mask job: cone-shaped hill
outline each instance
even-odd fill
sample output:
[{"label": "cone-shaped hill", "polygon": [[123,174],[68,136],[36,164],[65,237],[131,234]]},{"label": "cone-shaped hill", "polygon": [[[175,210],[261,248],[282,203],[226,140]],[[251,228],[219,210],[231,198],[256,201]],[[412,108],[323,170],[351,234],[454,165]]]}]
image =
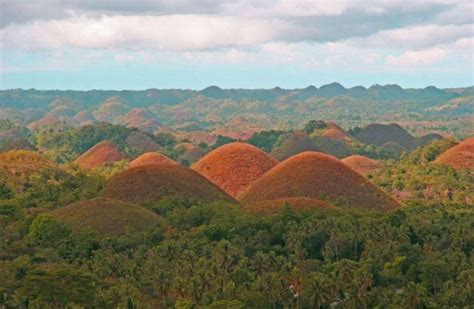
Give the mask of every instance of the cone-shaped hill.
[{"label": "cone-shaped hill", "polygon": [[235,197],[251,183],[262,176],[267,171],[277,165],[278,161],[260,149],[250,144],[236,142],[224,145],[214,150],[205,156],[194,165],[193,169],[221,188],[230,195]]},{"label": "cone-shaped hill", "polygon": [[322,153],[312,152],[304,152],[288,159],[279,164],[253,183],[250,187],[239,196],[239,201],[245,205],[251,205],[264,201],[268,201],[282,198],[299,197],[322,200],[335,206],[350,207],[360,207],[388,211],[402,206],[362,176],[352,170],[334,157]]},{"label": "cone-shaped hill", "polygon": [[463,169],[474,170],[474,137],[472,137],[464,140],[460,143],[441,154],[434,162],[441,164],[448,165],[456,169]]},{"label": "cone-shaped hill", "polygon": [[303,132],[299,131],[289,133],[281,136],[272,150],[271,155],[278,160],[282,161],[296,154],[306,151],[321,151],[321,150],[310,137]]},{"label": "cone-shaped hill", "polygon": [[381,146],[389,142],[394,142],[398,144],[407,149],[411,149],[415,143],[416,138],[409,133],[404,129],[397,124],[393,123],[389,124],[379,124],[375,123],[369,125],[360,131],[355,137],[363,143]]},{"label": "cone-shaped hill", "polygon": [[384,165],[382,162],[374,160],[364,156],[358,155],[355,155],[348,157],[341,160],[342,164],[343,163],[358,173],[364,175],[378,170],[384,167]]},{"label": "cone-shaped hill", "polygon": [[234,199],[204,177],[195,171],[188,168],[180,164],[170,164],[166,161],[158,164],[151,164],[133,167],[115,175],[108,181],[102,194],[106,197],[115,198],[124,201],[134,203],[139,203],[148,201],[157,202],[164,197],[185,197],[193,199],[208,201],[217,201],[221,200],[234,202]]},{"label": "cone-shaped hill", "polygon": [[157,152],[150,152],[143,154],[138,157],[129,163],[129,168],[131,168],[139,166],[143,166],[153,164],[159,164],[157,165],[164,164],[178,164],[178,163],[169,158],[164,155]]},{"label": "cone-shaped hill", "polygon": [[47,214],[64,223],[74,231],[77,232],[85,228],[91,228],[101,236],[114,236],[123,234],[129,229],[140,232],[152,227],[158,222],[159,218],[155,213],[136,205],[112,199],[104,198],[98,198],[87,200],[72,204],[62,208],[57,209]]},{"label": "cone-shaped hill", "polygon": [[97,144],[88,150],[74,161],[81,167],[85,169],[94,169],[92,168],[103,166],[109,163],[129,158],[128,156],[119,149],[117,145],[109,141],[102,141]]},{"label": "cone-shaped hill", "polygon": [[344,133],[339,130],[335,129],[328,129],[321,135],[324,137],[326,137],[340,140],[345,141],[349,139]]}]

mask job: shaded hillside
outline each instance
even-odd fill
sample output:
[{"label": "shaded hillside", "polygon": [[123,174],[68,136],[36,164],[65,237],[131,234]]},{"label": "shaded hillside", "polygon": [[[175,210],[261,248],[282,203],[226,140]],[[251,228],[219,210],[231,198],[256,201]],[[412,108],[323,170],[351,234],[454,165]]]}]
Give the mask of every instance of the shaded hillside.
[{"label": "shaded hillside", "polygon": [[280,135],[278,140],[275,144],[271,153],[272,156],[278,160],[282,161],[292,156],[305,151],[322,151],[316,144],[309,136],[302,132],[296,131],[297,132],[292,132],[282,135]]},{"label": "shaded hillside", "polygon": [[154,226],[158,223],[159,217],[154,213],[144,208],[135,205],[112,199],[102,198],[91,199],[72,204],[47,213],[47,215],[51,216],[62,222],[74,231],[78,232],[86,228],[89,228],[96,232],[100,237],[111,236],[117,236],[125,234],[125,232],[142,232]]}]

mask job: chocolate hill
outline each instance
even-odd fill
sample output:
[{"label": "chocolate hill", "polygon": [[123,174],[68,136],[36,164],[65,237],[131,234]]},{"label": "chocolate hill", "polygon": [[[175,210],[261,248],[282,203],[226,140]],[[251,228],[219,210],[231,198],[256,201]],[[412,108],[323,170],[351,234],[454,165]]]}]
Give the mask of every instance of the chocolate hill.
[{"label": "chocolate hill", "polygon": [[464,140],[460,143],[441,154],[435,161],[437,163],[451,166],[452,167],[457,170],[462,169],[474,170],[474,137],[471,137]]},{"label": "chocolate hill", "polygon": [[280,136],[279,140],[272,150],[271,155],[278,160],[282,161],[296,154],[306,151],[321,151],[321,150],[310,137],[303,132],[299,131],[294,132],[290,133]]},{"label": "chocolate hill", "polygon": [[344,133],[339,130],[332,128],[334,129],[329,129],[325,131],[322,135],[322,137],[326,137],[336,139],[343,141],[345,141],[349,139]]},{"label": "chocolate hill", "polygon": [[349,145],[347,140],[342,140],[338,138],[329,137],[324,135],[316,138],[315,143],[318,148],[324,153],[329,154],[338,158],[344,158],[351,155],[355,154],[354,149]]},{"label": "chocolate hill", "polygon": [[127,137],[125,142],[129,146],[140,153],[157,151],[158,150],[162,148],[162,146],[157,143],[147,134],[143,132],[137,131],[132,131]]},{"label": "chocolate hill", "polygon": [[91,169],[96,167],[103,166],[109,163],[129,158],[128,156],[121,151],[116,144],[109,141],[102,141],[97,144],[88,150],[74,161],[81,167],[85,169]]},{"label": "chocolate hill", "polygon": [[164,197],[185,197],[193,199],[208,201],[215,201],[222,200],[234,202],[232,198],[197,172],[179,164],[170,164],[166,161],[159,164],[152,164],[133,167],[115,175],[108,181],[102,195],[105,197],[115,198],[126,202],[139,203],[148,201],[155,202],[159,201]]},{"label": "chocolate hill", "polygon": [[251,183],[262,176],[267,171],[274,167],[279,162],[260,149],[250,144],[237,142],[224,145],[212,151],[196,163],[192,168],[221,188],[230,195],[235,197]]},{"label": "chocolate hill", "polygon": [[349,207],[360,207],[385,211],[395,209],[402,206],[376,187],[362,176],[346,166],[334,157],[319,152],[305,152],[294,156],[276,166],[256,181],[245,191],[239,197],[239,201],[245,205],[251,205],[260,202],[273,200],[281,198],[299,197],[322,200],[336,206]]},{"label": "chocolate hill", "polygon": [[97,232],[99,236],[115,236],[124,234],[128,229],[137,232],[142,232],[156,225],[159,219],[158,215],[151,211],[136,205],[108,198],[98,198],[82,201],[60,208],[48,213],[51,216],[64,223],[76,233],[85,228],[90,228]]},{"label": "chocolate hill", "polygon": [[413,136],[397,124],[393,123],[389,124],[379,124],[375,123],[369,125],[356,134],[355,138],[364,143],[379,146],[389,142],[394,142],[398,144],[407,149],[411,149],[415,142],[415,137]]},{"label": "chocolate hill", "polygon": [[167,157],[157,152],[150,152],[143,154],[138,157],[129,163],[129,168],[153,164],[178,164],[178,163]]},{"label": "chocolate hill", "polygon": [[355,155],[348,157],[341,160],[342,164],[343,163],[358,173],[364,175],[368,173],[371,173],[380,169],[384,167],[384,165],[382,162],[374,160],[364,156],[358,155]]}]

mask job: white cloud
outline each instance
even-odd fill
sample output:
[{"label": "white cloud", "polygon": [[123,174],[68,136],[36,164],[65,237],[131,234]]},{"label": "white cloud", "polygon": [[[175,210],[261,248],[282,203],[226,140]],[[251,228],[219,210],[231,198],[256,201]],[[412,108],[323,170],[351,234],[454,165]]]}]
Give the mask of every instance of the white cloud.
[{"label": "white cloud", "polygon": [[425,49],[429,47],[433,47],[445,44],[452,43],[461,38],[472,36],[473,30],[473,24],[459,25],[441,25],[431,24],[429,25],[415,26],[381,31],[366,38],[361,38],[353,39],[352,42],[357,45],[365,45],[369,47],[404,49]]},{"label": "white cloud", "polygon": [[287,31],[287,26],[284,22],[272,20],[252,19],[243,20],[235,17],[192,15],[166,15],[164,16],[103,16],[99,18],[81,17],[60,20],[40,21],[23,25],[12,25],[0,30],[0,36],[3,46],[15,48],[54,48],[71,47],[94,48],[118,48],[131,49],[150,48],[164,50],[188,50],[222,48],[222,47],[258,44],[276,39],[279,33]]},{"label": "white cloud", "polygon": [[444,50],[440,49],[427,49],[429,50],[406,51],[402,55],[398,56],[393,56],[391,55],[386,58],[386,64],[387,64],[396,68],[399,67],[407,67],[420,66],[431,65],[436,63],[444,59],[448,56],[448,52]]}]

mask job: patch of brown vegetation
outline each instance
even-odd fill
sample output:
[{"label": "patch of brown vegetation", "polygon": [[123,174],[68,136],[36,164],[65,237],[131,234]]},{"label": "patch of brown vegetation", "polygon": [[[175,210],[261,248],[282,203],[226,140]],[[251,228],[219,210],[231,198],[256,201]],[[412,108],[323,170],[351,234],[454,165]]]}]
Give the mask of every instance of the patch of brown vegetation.
[{"label": "patch of brown vegetation", "polygon": [[96,167],[103,166],[109,163],[129,158],[128,156],[120,151],[117,145],[109,141],[102,141],[97,144],[88,150],[74,161],[81,167],[85,169],[92,169]]},{"label": "patch of brown vegetation", "polygon": [[92,228],[100,237],[121,235],[130,229],[137,232],[142,232],[156,225],[160,218],[153,212],[136,205],[108,198],[97,198],[95,199],[81,201],[53,211],[48,214],[70,227],[74,232],[78,232],[85,228]]},{"label": "patch of brown vegetation", "polygon": [[474,137],[471,137],[464,140],[460,143],[441,154],[434,162],[441,164],[448,165],[458,170],[463,169],[474,170]]},{"label": "patch of brown vegetation", "polygon": [[288,198],[281,198],[273,200],[265,201],[258,202],[254,204],[243,206],[244,210],[253,214],[262,215],[267,215],[274,214],[287,205],[292,208],[297,210],[302,209],[311,209],[315,208],[322,209],[334,208],[334,206],[329,203],[315,199],[300,197],[292,197]]},{"label": "patch of brown vegetation", "polygon": [[157,152],[150,152],[143,154],[138,157],[129,163],[129,168],[153,164],[161,165],[159,164],[178,164],[178,163],[162,154],[161,154]]},{"label": "patch of brown vegetation", "polygon": [[386,211],[401,207],[402,206],[363,177],[346,166],[336,158],[322,153],[314,152],[304,152],[280,163],[257,180],[245,191],[238,197],[242,204],[249,205],[259,202],[292,197],[301,197],[326,201],[336,206],[349,207],[361,207]]},{"label": "patch of brown vegetation", "polygon": [[355,155],[348,157],[341,160],[342,164],[343,163],[358,173],[364,175],[368,173],[371,173],[380,169],[384,167],[384,165],[382,162],[374,160],[364,156],[358,155]]},{"label": "patch of brown vegetation", "polygon": [[244,190],[247,186],[260,177],[267,171],[277,165],[278,161],[273,158],[260,149],[250,144],[236,142],[224,145],[214,150],[205,156],[194,165],[193,169],[221,188],[230,195],[235,197]]},{"label": "patch of brown vegetation", "polygon": [[271,155],[278,160],[281,161],[285,160],[290,157],[299,153],[307,151],[321,151],[321,150],[310,137],[303,132],[299,131],[294,131],[296,132],[289,133],[279,137],[282,139],[282,143],[273,148]]},{"label": "patch of brown vegetation", "polygon": [[102,196],[113,198],[132,203],[139,203],[148,201],[153,202],[157,202],[164,197],[184,197],[207,201],[215,201],[222,200],[234,202],[234,199],[204,177],[195,171],[179,164],[171,164],[165,163],[146,165],[133,167],[115,175],[108,181]]}]

